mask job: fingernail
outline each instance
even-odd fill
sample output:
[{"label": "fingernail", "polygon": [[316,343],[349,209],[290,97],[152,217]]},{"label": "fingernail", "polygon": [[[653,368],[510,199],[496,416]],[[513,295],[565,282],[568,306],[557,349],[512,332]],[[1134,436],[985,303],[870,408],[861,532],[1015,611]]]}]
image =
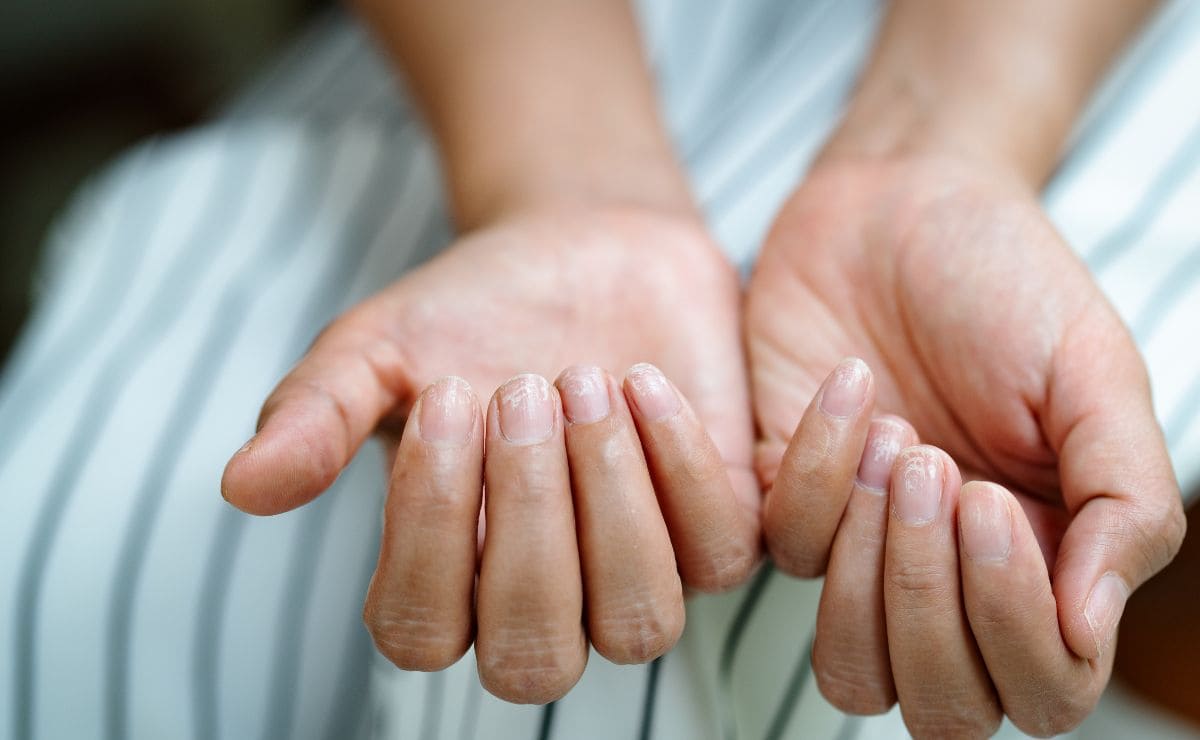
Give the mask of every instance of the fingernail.
[{"label": "fingernail", "polygon": [[420,401],[419,427],[422,438],[426,441],[459,444],[464,444],[469,440],[474,426],[476,410],[475,399],[468,383],[461,378],[450,376],[439,380],[426,390]]},{"label": "fingernail", "polygon": [[1102,655],[1107,651],[1115,635],[1118,623],[1129,595],[1129,591],[1123,579],[1117,573],[1109,572],[1102,576],[1092,589],[1088,597],[1085,608],[1085,615],[1093,634],[1098,654]]},{"label": "fingernail", "polygon": [[849,358],[844,360],[837,366],[823,386],[819,407],[827,414],[837,417],[847,417],[859,410],[862,406],[865,399],[870,375],[866,363],[856,358]]},{"label": "fingernail", "polygon": [[931,522],[937,515],[939,507],[943,482],[943,466],[941,460],[933,453],[924,449],[917,449],[903,456],[898,480],[893,481],[893,508],[899,520],[909,525],[922,525]]},{"label": "fingernail", "polygon": [[566,418],[573,424],[584,424],[599,421],[607,417],[610,411],[608,387],[604,373],[598,367],[574,366],[563,372],[557,383],[562,401]]},{"label": "fingernail", "polygon": [[1011,551],[1012,535],[1011,511],[1002,492],[989,484],[973,486],[959,503],[961,536],[966,554],[973,560],[989,562],[1003,562],[1007,560]]},{"label": "fingernail", "polygon": [[903,443],[906,432],[905,428],[893,422],[881,419],[873,422],[870,427],[864,453],[860,461],[857,476],[860,485],[864,488],[882,493],[886,492],[893,465]]},{"label": "fingernail", "polygon": [[649,420],[654,421],[664,419],[677,413],[680,408],[680,401],[675,391],[661,371],[656,367],[647,363],[640,363],[630,368],[627,375],[632,391],[633,399],[639,411]]},{"label": "fingernail", "polygon": [[500,432],[508,441],[517,444],[532,444],[544,441],[551,436],[554,426],[555,406],[550,395],[550,385],[543,377],[532,374],[524,374],[511,379],[500,388],[497,400]]},{"label": "fingernail", "polygon": [[244,443],[234,454],[235,456],[244,454],[250,451],[254,442],[256,441],[257,433]]}]

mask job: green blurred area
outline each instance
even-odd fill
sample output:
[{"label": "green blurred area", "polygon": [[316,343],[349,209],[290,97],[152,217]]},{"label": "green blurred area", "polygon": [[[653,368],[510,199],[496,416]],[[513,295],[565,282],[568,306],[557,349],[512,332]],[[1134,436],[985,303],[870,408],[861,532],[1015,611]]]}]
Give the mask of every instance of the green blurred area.
[{"label": "green blurred area", "polygon": [[181,129],[202,119],[249,78],[326,2],[317,0],[13,0],[0,4],[0,357],[2,362],[29,311],[30,280],[47,227],[81,181],[121,150],[152,133]]}]

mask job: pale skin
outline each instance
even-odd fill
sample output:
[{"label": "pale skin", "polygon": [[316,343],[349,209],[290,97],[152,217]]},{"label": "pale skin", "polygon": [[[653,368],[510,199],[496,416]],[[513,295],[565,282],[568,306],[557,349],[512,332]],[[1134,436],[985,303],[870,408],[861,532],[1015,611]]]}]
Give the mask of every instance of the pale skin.
[{"label": "pale skin", "polygon": [[646,662],[669,650],[683,630],[685,590],[721,591],[747,579],[766,545],[781,570],[804,577],[826,574],[813,657],[819,687],[834,705],[860,715],[884,711],[897,702],[916,736],[987,735],[1004,715],[1034,735],[1069,730],[1089,712],[1110,675],[1115,624],[1127,593],[1170,561],[1183,534],[1179,496],[1150,406],[1144,367],[1127,333],[1087,273],[1042,216],[1035,197],[1095,79],[1145,13],[1145,3],[1019,2],[965,13],[959,3],[897,1],[842,125],[777,219],[742,304],[736,279],[706,235],[659,120],[631,14],[622,3],[533,0],[504,7],[377,0],[364,9],[399,62],[438,140],[460,240],[441,255],[334,322],[266,401],[257,435],[227,466],[222,493],[240,509],[270,515],[305,504],[324,490],[367,437],[378,432],[393,460],[380,558],[366,601],[365,619],[380,651],[404,669],[435,670],[451,665],[474,642],[484,687],[505,700],[542,703],[563,696],[583,671],[588,643],[616,662]]}]

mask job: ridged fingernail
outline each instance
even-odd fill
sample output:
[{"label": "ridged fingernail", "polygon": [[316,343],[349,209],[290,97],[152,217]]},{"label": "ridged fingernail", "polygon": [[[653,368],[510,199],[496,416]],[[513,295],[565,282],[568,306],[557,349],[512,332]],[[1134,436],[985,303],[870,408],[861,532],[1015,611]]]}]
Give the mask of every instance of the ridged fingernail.
[{"label": "ridged fingernail", "polygon": [[906,428],[894,422],[881,419],[872,422],[857,474],[861,487],[882,493],[886,493],[893,465],[905,440]]},{"label": "ridged fingernail", "polygon": [[505,439],[516,444],[532,444],[544,441],[550,437],[554,428],[555,405],[551,397],[551,386],[541,375],[525,374],[514,377],[503,385],[497,393],[497,401],[500,430]]},{"label": "ridged fingernail", "polygon": [[473,430],[477,408],[474,395],[466,381],[457,377],[449,376],[439,380],[425,390],[420,402],[419,426],[422,438],[427,441],[438,443],[465,444],[470,438]]},{"label": "ridged fingernail", "polygon": [[1003,492],[993,486],[985,484],[975,484],[964,490],[959,504],[960,530],[966,555],[973,560],[987,562],[1004,562],[1009,558],[1012,542],[1012,523],[1011,512]]},{"label": "ridged fingernail", "polygon": [[1093,587],[1088,597],[1085,608],[1085,616],[1092,631],[1098,653],[1102,655],[1108,650],[1116,633],[1118,624],[1130,592],[1123,579],[1116,573],[1110,572],[1103,575]]},{"label": "ridged fingernail", "polygon": [[604,372],[597,367],[583,366],[575,366],[563,371],[557,382],[566,418],[573,424],[584,424],[597,422],[607,417],[610,411],[610,402],[607,382]]},{"label": "ridged fingernail", "polygon": [[927,524],[935,519],[938,513],[943,483],[943,464],[936,454],[926,449],[918,448],[902,454],[897,480],[893,480],[893,508],[898,518],[906,524],[917,526]]},{"label": "ridged fingernail", "polygon": [[656,367],[647,363],[639,363],[629,369],[627,376],[632,392],[633,399],[639,411],[650,421],[656,421],[670,417],[680,410],[681,404],[677,394],[662,372]]},{"label": "ridged fingernail", "polygon": [[847,417],[861,409],[866,396],[870,374],[865,362],[857,358],[848,358],[838,365],[824,384],[821,394],[820,407],[825,413],[835,417]]}]

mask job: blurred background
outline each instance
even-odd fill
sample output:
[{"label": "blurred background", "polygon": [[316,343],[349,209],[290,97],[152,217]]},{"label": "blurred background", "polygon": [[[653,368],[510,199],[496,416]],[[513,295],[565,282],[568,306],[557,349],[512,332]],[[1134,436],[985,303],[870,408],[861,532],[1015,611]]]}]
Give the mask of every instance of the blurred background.
[{"label": "blurred background", "polygon": [[47,227],[81,181],[126,147],[152,133],[182,129],[206,117],[259,70],[311,18],[332,3],[323,0],[33,0],[0,3],[0,183],[0,366],[29,310],[30,280]]},{"label": "blurred background", "polygon": [[[81,182],[123,149],[153,133],[181,130],[206,118],[249,81],[300,29],[332,4],[326,0],[96,0],[19,0],[0,4],[0,212],[0,367],[30,310],[31,278],[47,228]],[[1129,605],[1118,649],[1118,669],[1129,689],[1200,725],[1200,586],[1200,506],[1188,518],[1193,531],[1176,563],[1139,592]]]}]

